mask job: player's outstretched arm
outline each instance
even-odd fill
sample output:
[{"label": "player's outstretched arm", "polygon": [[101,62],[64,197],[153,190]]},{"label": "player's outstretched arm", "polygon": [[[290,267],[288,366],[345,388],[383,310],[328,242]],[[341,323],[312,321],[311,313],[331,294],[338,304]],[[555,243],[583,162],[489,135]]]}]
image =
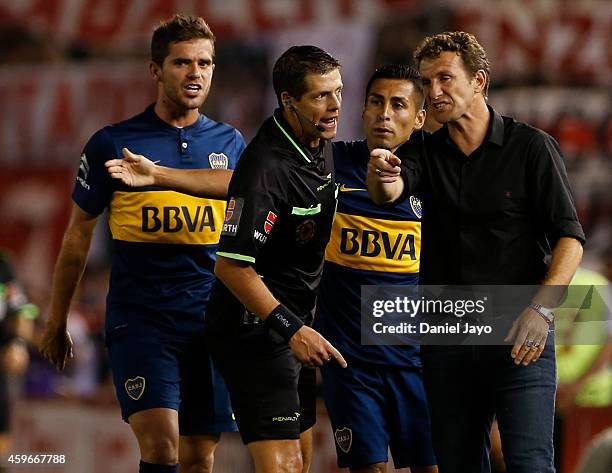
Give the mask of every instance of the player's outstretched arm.
[{"label": "player's outstretched arm", "polygon": [[85,267],[88,253],[97,217],[86,213],[74,203],[69,224],[64,236],[60,253],[54,271],[49,317],[39,345],[39,349],[42,355],[55,365],[58,370],[63,370],[67,360],[73,356],[71,339],[67,329],[68,315],[72,299]]},{"label": "player's outstretched arm", "polygon": [[215,274],[242,303],[250,311],[255,314],[286,340],[295,354],[302,363],[316,366],[320,366],[334,359],[344,368],[348,365],[340,353],[322,336],[314,330],[304,325],[296,315],[292,313],[275,298],[251,265],[245,262],[217,255]]},{"label": "player's outstretched arm", "polygon": [[380,205],[391,203],[398,199],[402,195],[404,188],[404,183],[400,173],[400,159],[388,150],[378,148],[371,151],[366,179],[369,195],[374,202]]},{"label": "player's outstretched arm", "polygon": [[134,154],[128,148],[123,148],[123,159],[115,159],[107,161],[105,165],[111,177],[131,187],[158,186],[188,194],[203,197],[219,199],[226,199],[228,187],[232,174],[232,170],[218,169],[175,169],[158,165],[142,155]]}]

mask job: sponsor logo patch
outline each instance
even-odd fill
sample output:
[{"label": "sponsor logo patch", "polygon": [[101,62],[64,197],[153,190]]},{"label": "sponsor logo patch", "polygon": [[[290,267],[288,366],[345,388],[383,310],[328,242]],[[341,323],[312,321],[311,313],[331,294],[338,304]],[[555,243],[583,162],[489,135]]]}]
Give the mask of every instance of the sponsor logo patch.
[{"label": "sponsor logo patch", "polygon": [[345,184],[341,184],[339,188],[339,191],[342,192],[367,192],[367,189],[365,188],[354,188],[346,187]]},{"label": "sponsor logo patch", "polygon": [[422,207],[420,199],[414,196],[410,196],[409,201],[412,210],[416,216],[420,219],[422,218]]},{"label": "sponsor logo patch", "polygon": [[145,378],[141,376],[136,377],[131,379],[127,379],[124,385],[126,392],[131,399],[135,400],[139,400],[143,393],[145,388]]},{"label": "sponsor logo patch", "polygon": [[208,157],[211,168],[216,169],[227,169],[229,160],[227,156],[223,153],[210,153]]},{"label": "sponsor logo patch", "polygon": [[90,190],[90,185],[86,182],[88,178],[88,175],[90,168],[87,158],[85,153],[83,153],[80,158],[79,170],[76,178],[80,185],[87,190]]},{"label": "sponsor logo patch", "polygon": [[307,220],[299,225],[296,229],[296,241],[299,243],[305,243],[311,240],[315,236],[316,230],[316,223],[312,220]]},{"label": "sponsor logo patch", "polygon": [[294,422],[299,420],[300,415],[299,411],[294,413],[296,415],[292,416],[280,416],[272,417],[272,422]]},{"label": "sponsor logo patch", "polygon": [[269,210],[264,223],[264,229],[267,235],[268,234],[269,234],[277,220],[277,214]]},{"label": "sponsor logo patch", "polygon": [[228,202],[226,211],[225,218],[221,235],[236,236],[242,211],[244,203],[244,199],[231,197]]},{"label": "sponsor logo patch", "polygon": [[349,427],[345,427],[341,429],[336,429],[334,435],[336,442],[339,447],[344,453],[348,453],[350,451],[352,444],[352,431]]}]

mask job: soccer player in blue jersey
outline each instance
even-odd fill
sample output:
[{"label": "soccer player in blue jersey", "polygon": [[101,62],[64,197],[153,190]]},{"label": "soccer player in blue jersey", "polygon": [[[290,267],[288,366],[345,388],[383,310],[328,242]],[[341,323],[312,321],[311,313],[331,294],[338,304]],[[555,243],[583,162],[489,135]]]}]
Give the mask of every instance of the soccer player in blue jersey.
[{"label": "soccer player in blue jersey", "polygon": [[212,364],[202,340],[205,312],[214,278],[215,253],[225,214],[226,187],[216,191],[215,186],[206,198],[189,196],[151,186],[136,190],[110,178],[104,166],[104,162],[129,150],[145,154],[169,168],[211,168],[222,174],[235,167],[244,145],[241,133],[226,124],[218,123],[199,113],[199,108],[207,98],[214,68],[214,36],[203,18],[177,15],[156,28],[152,36],[150,72],[157,85],[157,101],[142,113],[120,123],[105,127],[92,136],[82,154],[73,195],[74,205],[54,274],[50,315],[40,347],[42,354],[61,370],[72,353],[72,344],[66,328],[70,304],[84,269],[94,227],[99,215],[107,208],[113,241],[112,264],[106,316],[106,339],[114,380],[123,418],[129,423],[137,439],[141,451],[140,473],[176,473],[181,465],[181,472],[212,472],[213,454],[221,432],[236,430],[225,386]]},{"label": "soccer player in blue jersey", "polygon": [[410,138],[413,131],[421,129],[425,119],[423,87],[417,71],[409,66],[396,64],[378,68],[368,81],[362,118],[366,140],[334,143],[336,179],[339,186],[338,205],[330,242],[326,249],[326,258],[318,301],[314,327],[341,352],[348,362],[348,369],[339,369],[333,364],[326,364],[321,369],[324,395],[334,433],[339,467],[349,467],[352,473],[378,473],[387,471],[387,452],[390,447],[396,469],[410,467],[413,473],[432,473],[437,471],[432,445],[418,346],[361,345],[361,285],[417,285],[419,270],[421,204],[417,196],[411,195],[397,206],[379,207],[370,200],[365,181],[370,153],[381,148],[393,152]]},{"label": "soccer player in blue jersey", "polygon": [[[360,342],[360,286],[366,284],[413,285],[418,283],[420,239],[420,202],[416,196],[411,196],[398,206],[385,208],[374,205],[369,199],[365,179],[370,154],[376,147],[394,151],[411,137],[413,130],[422,128],[425,117],[422,86],[417,72],[408,66],[392,65],[377,69],[367,86],[363,118],[367,141],[334,143],[333,150],[337,183],[339,187],[338,210],[327,249],[315,324],[350,359],[348,370],[327,363],[322,370],[325,396],[335,434],[339,465],[352,471],[372,473],[386,471],[387,451],[390,445],[396,468],[410,466],[415,473],[437,472],[432,451],[428,416],[420,373],[419,348],[411,346],[362,346]],[[211,192],[210,181],[205,180],[210,171],[195,171],[166,170],[143,157],[130,155],[124,160],[113,160],[107,164],[112,175],[130,185],[144,185],[153,182],[199,194]],[[391,240],[389,255],[382,250],[383,244],[372,243],[386,238]]]}]

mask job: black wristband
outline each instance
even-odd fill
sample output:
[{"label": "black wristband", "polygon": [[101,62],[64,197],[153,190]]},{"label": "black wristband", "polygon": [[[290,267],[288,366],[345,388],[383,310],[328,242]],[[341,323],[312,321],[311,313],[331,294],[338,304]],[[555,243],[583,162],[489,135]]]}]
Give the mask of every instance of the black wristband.
[{"label": "black wristband", "polygon": [[266,325],[278,333],[287,343],[293,335],[304,325],[303,321],[296,315],[283,305],[279,304],[267,317],[265,320]]}]

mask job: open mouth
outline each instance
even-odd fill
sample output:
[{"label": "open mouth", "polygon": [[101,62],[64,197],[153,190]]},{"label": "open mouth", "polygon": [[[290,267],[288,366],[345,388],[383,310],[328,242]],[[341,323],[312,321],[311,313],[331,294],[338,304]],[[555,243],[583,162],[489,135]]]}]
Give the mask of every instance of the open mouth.
[{"label": "open mouth", "polygon": [[450,104],[447,102],[436,102],[432,103],[432,108],[437,111],[440,111],[446,109],[444,108],[450,107]]},{"label": "open mouth", "polygon": [[188,95],[190,95],[194,96],[199,94],[203,87],[199,84],[193,83],[189,83],[191,84],[187,84],[184,88],[186,91]]},{"label": "open mouth", "polygon": [[322,126],[326,129],[330,130],[336,128],[337,124],[337,117],[333,117],[331,118],[321,119],[318,124]]}]

